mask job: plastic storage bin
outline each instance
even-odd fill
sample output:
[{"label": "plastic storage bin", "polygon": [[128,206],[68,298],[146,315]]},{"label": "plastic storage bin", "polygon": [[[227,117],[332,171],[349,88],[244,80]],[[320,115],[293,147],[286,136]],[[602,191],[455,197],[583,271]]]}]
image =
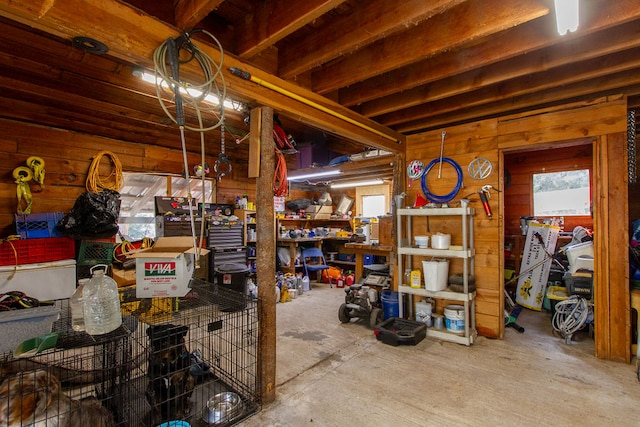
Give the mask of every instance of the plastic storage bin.
[{"label": "plastic storage bin", "polygon": [[29,309],[25,309],[0,312],[0,334],[3,338],[0,341],[0,353],[12,351],[21,343],[26,340],[44,335],[51,332],[53,323],[59,318],[60,313],[60,309],[54,306],[43,306]]},{"label": "plastic storage bin", "polygon": [[18,265],[58,261],[68,259],[75,259],[75,240],[65,237],[58,238],[44,238],[13,240],[0,242],[0,266],[13,266]]},{"label": "plastic storage bin", "polygon": [[238,293],[240,297],[237,304],[232,304],[227,311],[235,311],[245,309],[246,299],[241,297],[248,295],[248,286],[249,268],[247,265],[238,263],[233,263],[229,264],[222,264],[216,271],[217,285],[234,291]]},{"label": "plastic storage bin", "polygon": [[91,278],[91,274],[90,270],[93,266],[102,264],[105,265],[111,265],[113,259],[114,243],[110,242],[83,240],[80,244],[77,265],[77,278]]},{"label": "plastic storage bin", "polygon": [[427,326],[423,323],[395,317],[388,319],[375,326],[374,330],[374,334],[378,340],[386,344],[394,346],[403,345],[416,345],[426,337]]},{"label": "plastic storage bin", "polygon": [[63,260],[52,262],[0,267],[0,293],[17,290],[25,293],[29,296],[41,300],[52,300],[69,298],[76,289],[76,260]]},{"label": "plastic storage bin", "polygon": [[23,239],[30,238],[64,237],[64,233],[56,228],[57,224],[64,216],[63,212],[50,212],[48,213],[24,214],[15,214],[16,231]]}]

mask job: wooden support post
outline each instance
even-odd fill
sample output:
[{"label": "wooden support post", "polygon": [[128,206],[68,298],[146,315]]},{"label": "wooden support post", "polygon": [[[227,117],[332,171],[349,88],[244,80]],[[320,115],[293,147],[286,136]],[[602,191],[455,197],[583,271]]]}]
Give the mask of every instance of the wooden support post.
[{"label": "wooden support post", "polygon": [[251,117],[249,140],[248,178],[256,178],[260,176],[261,138],[262,136],[260,131],[261,127],[261,108],[257,108],[252,111]]},{"label": "wooden support post", "polygon": [[258,365],[262,404],[267,404],[275,401],[276,359],[276,323],[275,276],[276,250],[275,219],[273,200],[273,176],[275,172],[275,145],[273,137],[273,110],[268,107],[261,107],[251,110],[252,133],[256,129],[260,136],[260,153],[261,163],[260,172],[256,182],[256,232],[258,237],[256,247],[257,254],[256,265],[259,303],[259,358]]}]

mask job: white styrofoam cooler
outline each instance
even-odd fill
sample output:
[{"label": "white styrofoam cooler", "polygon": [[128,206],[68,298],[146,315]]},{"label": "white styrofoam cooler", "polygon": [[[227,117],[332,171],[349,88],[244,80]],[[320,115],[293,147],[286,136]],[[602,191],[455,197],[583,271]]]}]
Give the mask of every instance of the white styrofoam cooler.
[{"label": "white styrofoam cooler", "polygon": [[570,266],[576,264],[578,257],[583,256],[594,258],[594,252],[593,241],[588,241],[564,247]]},{"label": "white styrofoam cooler", "polygon": [[0,267],[0,293],[5,293],[11,291],[21,291],[31,297],[41,300],[52,300],[69,298],[75,290],[76,286],[76,261],[72,259],[59,261],[11,266],[4,266]]}]

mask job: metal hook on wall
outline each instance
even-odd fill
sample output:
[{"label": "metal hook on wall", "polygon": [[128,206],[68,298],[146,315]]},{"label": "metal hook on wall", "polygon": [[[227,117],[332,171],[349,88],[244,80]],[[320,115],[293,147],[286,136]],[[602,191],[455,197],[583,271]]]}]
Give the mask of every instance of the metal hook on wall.
[{"label": "metal hook on wall", "polygon": [[446,131],[442,131],[441,136],[441,146],[439,164],[438,175],[438,179],[442,178],[441,177],[441,174],[443,157],[444,143],[445,141]]}]

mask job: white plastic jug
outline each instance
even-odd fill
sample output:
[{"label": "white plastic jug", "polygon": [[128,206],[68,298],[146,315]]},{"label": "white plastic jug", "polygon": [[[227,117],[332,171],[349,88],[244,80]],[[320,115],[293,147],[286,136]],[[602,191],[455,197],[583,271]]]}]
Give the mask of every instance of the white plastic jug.
[{"label": "white plastic jug", "polygon": [[73,330],[79,332],[85,330],[84,315],[84,305],[83,294],[84,286],[88,283],[90,279],[85,278],[83,279],[79,279],[77,287],[75,291],[69,300],[69,304],[71,315],[71,322]]},{"label": "white plastic jug", "polygon": [[[106,275],[108,266],[104,265],[97,265],[91,268],[92,277],[85,285],[83,291],[83,300],[85,329],[88,334],[95,335],[99,335],[108,333],[118,328],[122,323],[122,317],[120,309],[120,303],[117,284],[112,278]],[[103,269],[98,269],[98,267],[103,267]]]}]

